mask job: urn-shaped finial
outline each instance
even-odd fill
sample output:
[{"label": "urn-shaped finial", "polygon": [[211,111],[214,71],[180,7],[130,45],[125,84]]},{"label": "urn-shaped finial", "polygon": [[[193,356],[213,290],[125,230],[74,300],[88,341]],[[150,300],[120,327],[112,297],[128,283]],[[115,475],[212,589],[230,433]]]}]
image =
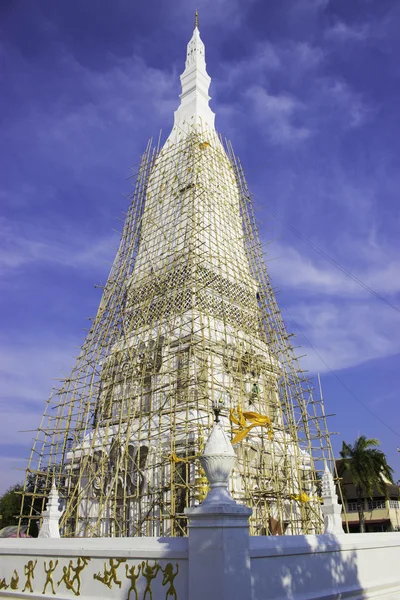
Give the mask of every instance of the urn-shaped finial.
[{"label": "urn-shaped finial", "polygon": [[203,504],[218,504],[235,503],[228,490],[229,477],[236,459],[236,455],[228,436],[226,435],[220,422],[218,420],[214,425],[210,435],[205,446],[203,454],[200,458],[200,462],[205,472],[211,488]]}]

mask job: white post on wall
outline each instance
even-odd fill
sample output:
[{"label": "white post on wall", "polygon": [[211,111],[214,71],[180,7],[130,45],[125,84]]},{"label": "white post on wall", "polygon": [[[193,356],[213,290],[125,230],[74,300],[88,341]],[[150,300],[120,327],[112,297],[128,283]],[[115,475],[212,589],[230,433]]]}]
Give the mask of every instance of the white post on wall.
[{"label": "white post on wall", "polygon": [[232,498],[228,490],[229,475],[234,465],[236,456],[230,441],[223,430],[221,423],[216,421],[205,447],[203,455],[200,459],[201,464],[204,469],[211,488],[205,500],[200,506],[186,509],[189,528],[188,548],[189,552],[189,600],[231,600],[235,598],[242,600],[252,600],[249,546],[249,528],[248,519],[252,512],[251,509],[237,503]]},{"label": "white post on wall", "polygon": [[322,497],[323,501],[322,512],[324,516],[324,533],[329,534],[343,534],[344,532],[342,524],[341,512],[342,508],[338,503],[333,477],[328,468],[325,464],[325,470],[322,479]]},{"label": "white post on wall", "polygon": [[55,484],[54,479],[48,499],[46,510],[42,511],[42,522],[38,536],[40,538],[60,538],[59,527],[58,523],[63,511],[59,511],[59,496]]}]

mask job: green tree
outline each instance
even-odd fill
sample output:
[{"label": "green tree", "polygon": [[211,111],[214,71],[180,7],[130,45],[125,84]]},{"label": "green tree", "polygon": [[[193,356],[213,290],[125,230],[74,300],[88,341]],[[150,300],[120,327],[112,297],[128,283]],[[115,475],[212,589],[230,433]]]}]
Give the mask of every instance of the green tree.
[{"label": "green tree", "polygon": [[[51,487],[51,480],[43,476],[38,477],[37,482],[32,475],[29,475],[26,484],[26,494],[22,494],[24,487],[22,484],[16,484],[8,489],[0,499],[0,529],[6,527],[20,524],[23,528],[28,528],[28,532],[32,537],[37,537],[38,533],[38,521],[42,512],[45,507]],[[24,502],[21,522],[19,523],[22,502]],[[27,519],[30,514],[35,518]],[[38,497],[32,497],[33,491]]]},{"label": "green tree", "polygon": [[22,497],[18,492],[22,492],[24,486],[17,484],[8,489],[0,499],[0,513],[1,517],[0,524],[0,529],[7,526],[13,525],[17,525],[19,516]]},{"label": "green tree", "polygon": [[357,507],[359,516],[360,528],[361,533],[365,533],[364,498],[367,497],[371,498],[376,487],[384,496],[388,496],[384,478],[393,483],[393,470],[387,463],[386,454],[377,448],[381,442],[373,437],[369,439],[364,436],[359,436],[353,445],[343,442],[340,454],[343,460],[339,468],[339,476],[345,470],[349,471],[356,490],[357,500]]}]

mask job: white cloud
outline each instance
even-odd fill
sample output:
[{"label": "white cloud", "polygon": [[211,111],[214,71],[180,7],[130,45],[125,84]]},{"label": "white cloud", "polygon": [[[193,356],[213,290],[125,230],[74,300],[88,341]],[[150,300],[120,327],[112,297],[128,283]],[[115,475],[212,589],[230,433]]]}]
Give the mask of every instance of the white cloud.
[{"label": "white cloud", "polygon": [[[118,159],[118,151],[122,149],[121,142],[113,149],[113,140],[119,136],[120,129],[124,129],[123,148],[129,147],[134,156],[143,151],[141,138],[135,152],[135,145],[144,128],[146,137],[151,133],[148,129],[148,115],[152,113],[157,116],[158,124],[169,117],[172,126],[172,115],[179,102],[178,78],[173,68],[165,70],[152,68],[139,56],[135,55],[126,60],[110,55],[109,60],[102,71],[93,70],[79,63],[64,47],[59,61],[64,77],[58,80],[58,87],[52,103],[32,100],[23,118],[4,123],[3,134],[4,139],[29,139],[29,145],[35,149],[41,158],[69,168],[81,180],[82,171],[92,166],[103,167],[108,170],[114,167]],[[26,78],[41,80],[46,75],[35,70],[35,66],[22,64],[20,73],[16,74],[16,81],[23,83]]]},{"label": "white cloud", "polygon": [[103,269],[106,262],[110,267],[118,246],[118,235],[114,233],[93,241],[84,232],[72,231],[61,225],[59,229],[44,226],[40,228],[20,225],[18,227],[13,223],[4,219],[0,219],[0,235],[2,242],[2,251],[0,257],[0,276],[8,273],[13,270],[24,268],[32,264],[45,263],[51,263],[74,269]]},{"label": "white cloud", "polygon": [[299,0],[293,4],[296,10],[301,11],[314,12],[318,12],[326,9],[330,2],[330,0]]},{"label": "white cloud", "polygon": [[307,42],[296,42],[291,39],[273,43],[265,39],[264,41],[254,43],[245,59],[234,62],[226,62],[221,65],[223,77],[212,82],[217,87],[234,89],[240,92],[246,86],[246,82],[255,82],[259,85],[267,83],[272,75],[280,74],[286,80],[297,80],[309,72],[318,68],[324,61],[324,53],[322,49]]},{"label": "white cloud", "polygon": [[[299,343],[307,350],[307,356],[302,359],[303,366],[313,372],[324,372],[330,369],[337,370],[353,367],[374,359],[382,359],[400,353],[400,316],[388,307],[362,302],[330,302],[312,301],[306,303],[300,302],[285,312],[290,320],[292,316],[295,330],[300,333],[298,337]],[[308,342],[302,342],[302,332],[323,359],[322,361],[312,348],[307,349]]]},{"label": "white cloud", "polygon": [[244,13],[254,4],[256,0],[201,0],[200,4],[198,0],[180,0],[179,4],[180,8],[179,11],[185,23],[187,22],[189,9],[188,5],[192,5],[193,23],[195,11],[199,8],[199,26],[201,32],[203,25],[207,27],[218,24],[223,25],[224,31],[235,29],[239,27],[243,24]]},{"label": "white cloud", "polygon": [[25,475],[24,469],[27,467],[27,461],[24,459],[10,456],[12,457],[0,457],[0,496],[10,487],[23,482]]},{"label": "white cloud", "polygon": [[307,128],[296,124],[295,120],[298,113],[303,110],[303,106],[301,102],[295,98],[285,94],[279,95],[274,95],[270,94],[263,88],[259,86],[253,86],[245,93],[254,111],[257,121],[264,127],[271,141],[278,144],[294,143],[305,139],[309,137],[311,133]]},{"label": "white cloud", "polygon": [[[330,369],[338,370],[362,364],[373,359],[380,359],[400,353],[400,314],[371,294],[318,255],[301,254],[292,247],[274,243],[272,247],[278,259],[268,263],[268,267],[273,283],[283,290],[286,301],[281,302],[282,313],[289,330],[298,333],[298,342],[307,353],[307,357],[302,359],[303,367],[315,372],[324,372]],[[395,259],[385,264],[377,257],[382,257],[383,250],[370,248],[366,263],[361,263],[355,274],[378,293],[400,306],[400,261]],[[363,254],[364,245],[360,243],[358,250],[358,260]]]},{"label": "white cloud", "polygon": [[67,336],[52,336],[47,333],[46,337],[34,336],[25,333],[19,335],[18,339],[11,342],[4,338],[0,338],[0,399],[5,409],[9,410],[13,405],[14,401],[22,401],[27,405],[44,407],[44,402],[49,396],[55,382],[53,378],[62,378],[68,376],[75,361],[74,357],[77,353],[76,345],[83,340],[72,339]]},{"label": "white cloud", "polygon": [[289,42],[286,52],[288,60],[296,63],[296,71],[300,70],[303,75],[307,71],[315,69],[321,66],[324,60],[325,54],[321,47],[309,44],[308,42]]},{"label": "white cloud", "polygon": [[335,107],[338,111],[343,111],[347,121],[350,127],[357,127],[363,124],[371,112],[371,108],[366,103],[360,93],[355,92],[347,82],[343,80],[335,78],[321,80],[321,90],[325,98],[327,99],[330,106]]},{"label": "white cloud", "polygon": [[[14,466],[24,470],[27,466],[30,450],[42,417],[47,400],[50,396],[52,388],[61,386],[58,380],[69,376],[77,353],[77,346],[82,340],[64,336],[52,336],[46,333],[46,337],[34,336],[25,333],[16,340],[10,341],[0,337],[0,420],[2,427],[0,445],[8,449],[9,456],[0,455],[0,493],[13,484],[22,481],[24,477],[23,470],[15,471]],[[21,450],[18,456],[11,456],[18,446]],[[20,458],[22,453],[25,458]]]},{"label": "white cloud", "polygon": [[369,27],[367,24],[352,26],[338,19],[332,26],[326,29],[325,33],[325,37],[332,40],[340,42],[353,41],[363,41],[367,39],[369,35]]},{"label": "white cloud", "polygon": [[[367,102],[362,94],[356,90],[343,78],[324,74],[327,55],[323,48],[303,41],[299,42],[284,40],[273,43],[267,41],[255,43],[244,61],[222,64],[222,76],[213,82],[213,87],[216,91],[217,115],[224,118],[226,122],[225,128],[242,128],[244,120],[257,128],[261,124],[269,142],[274,144],[285,145],[301,142],[333,125],[338,133],[362,126],[373,113],[373,109]],[[219,99],[229,97],[229,107],[221,103]]]},{"label": "white cloud", "polygon": [[[40,424],[41,417],[45,406],[45,401],[42,399],[42,403],[36,407],[36,410],[27,409],[16,402],[11,406],[6,406],[0,410],[2,427],[1,446],[20,446],[25,449],[25,457],[27,460],[36,431]],[[0,461],[2,460],[0,455]]]},{"label": "white cloud", "polygon": [[[276,282],[287,289],[294,289],[299,293],[306,295],[320,294],[346,298],[365,299],[367,302],[371,298],[369,292],[348,276],[324,259],[316,254],[312,257],[305,252],[301,253],[293,247],[275,243],[272,247],[273,254],[280,258],[270,264],[270,270]],[[362,281],[381,295],[386,295],[400,294],[400,261],[397,257],[389,259],[384,258],[386,253],[379,248],[368,251],[365,244],[359,242],[358,249],[358,261],[361,257],[368,261],[368,266],[364,264],[357,269],[352,267],[351,271]]]}]

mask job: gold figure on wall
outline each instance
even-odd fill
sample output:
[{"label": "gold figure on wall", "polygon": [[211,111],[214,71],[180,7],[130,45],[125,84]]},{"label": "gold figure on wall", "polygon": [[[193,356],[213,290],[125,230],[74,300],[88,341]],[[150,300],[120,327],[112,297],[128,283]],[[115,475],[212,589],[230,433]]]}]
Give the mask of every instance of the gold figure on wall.
[{"label": "gold figure on wall", "polygon": [[[71,588],[74,592],[75,595],[80,595],[80,590],[81,584],[80,575],[83,570],[91,559],[84,557],[78,557],[77,564],[75,568],[70,560],[70,571],[74,572],[71,582]],[[77,587],[74,591],[74,585],[75,581],[77,583]]]},{"label": "gold figure on wall", "polygon": [[136,571],[136,567],[134,564],[129,570],[128,565],[125,565],[126,569],[126,577],[130,580],[131,584],[129,589],[128,592],[127,600],[130,600],[130,596],[132,591],[136,592],[135,593],[135,600],[138,600],[138,592],[136,586],[136,582],[138,578],[140,575],[141,565],[138,565],[137,573]]},{"label": "gold figure on wall", "polygon": [[27,564],[27,565],[24,566],[24,571],[26,578],[26,582],[22,592],[26,592],[27,587],[31,593],[33,593],[32,582],[34,578],[34,571],[37,564],[37,560],[36,559],[34,563],[33,560],[29,560]]},{"label": "gold figure on wall", "polygon": [[126,561],[126,559],[115,559],[111,558],[109,561],[110,569],[107,568],[107,563],[104,564],[103,576],[100,572],[98,574],[94,574],[93,578],[99,581],[111,589],[113,582],[121,588],[122,582],[118,580],[117,575],[117,570],[121,563]]},{"label": "gold figure on wall", "polygon": [[3,589],[7,589],[9,587],[6,582],[5,578],[4,578],[0,580],[0,590]]},{"label": "gold figure on wall", "polygon": [[[66,588],[74,593],[74,595],[79,596],[80,594],[81,581],[80,576],[81,573],[91,559],[86,557],[78,557],[77,562],[75,567],[73,561],[74,560],[70,560],[69,565],[63,567],[63,575],[61,579],[57,584],[59,587],[62,582],[64,582]],[[71,579],[71,572],[75,573]],[[76,590],[74,587],[74,583],[76,583]]]},{"label": "gold figure on wall", "polygon": [[11,577],[10,588],[14,590],[17,590],[18,588],[19,580],[19,576],[16,570],[14,568],[14,576]]},{"label": "gold figure on wall", "polygon": [[161,566],[156,563],[152,567],[147,560],[142,562],[142,573],[146,580],[146,587],[144,593],[143,600],[147,600],[146,599],[147,594],[149,594],[151,600],[153,600],[153,596],[151,586],[152,580],[155,579]]},{"label": "gold figure on wall", "polygon": [[70,578],[71,572],[71,565],[72,561],[69,562],[71,563],[67,566],[63,566],[63,575],[61,579],[57,584],[59,587],[62,582],[64,582],[66,587],[68,590],[72,590],[76,595],[75,590],[73,590],[72,582]]},{"label": "gold figure on wall", "polygon": [[177,575],[179,571],[179,566],[176,562],[176,571],[174,572],[172,563],[168,563],[165,568],[166,569],[161,569],[163,573],[163,578],[162,585],[164,586],[169,584],[169,588],[167,589],[166,596],[166,600],[171,596],[175,600],[177,600],[177,595],[176,590],[174,586],[174,580]]},{"label": "gold figure on wall", "polygon": [[46,579],[44,587],[42,594],[45,594],[47,587],[50,583],[52,591],[53,595],[56,593],[54,587],[53,577],[53,573],[55,570],[58,564],[58,559],[54,564],[53,560],[50,560],[48,568],[46,566],[46,561],[44,561],[44,570],[46,574]]}]

